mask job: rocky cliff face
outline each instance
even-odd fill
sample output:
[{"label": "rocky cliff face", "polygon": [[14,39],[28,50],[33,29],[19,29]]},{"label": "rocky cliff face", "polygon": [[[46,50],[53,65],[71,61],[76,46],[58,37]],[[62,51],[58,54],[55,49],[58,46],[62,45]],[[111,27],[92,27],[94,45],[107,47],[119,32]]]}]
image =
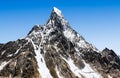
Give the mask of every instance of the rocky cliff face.
[{"label": "rocky cliff face", "polygon": [[5,44],[0,44],[0,77],[3,78],[7,77],[8,78],[120,78],[120,61],[119,57],[115,54],[115,52],[106,48],[102,52],[100,51],[95,47],[91,44],[86,41],[85,40],[85,39],[74,30],[71,28],[68,22],[63,16],[61,12],[61,11],[54,7],[51,14],[50,18],[47,23],[43,26],[37,25],[36,24],[24,39],[19,39],[16,41],[11,41]]}]

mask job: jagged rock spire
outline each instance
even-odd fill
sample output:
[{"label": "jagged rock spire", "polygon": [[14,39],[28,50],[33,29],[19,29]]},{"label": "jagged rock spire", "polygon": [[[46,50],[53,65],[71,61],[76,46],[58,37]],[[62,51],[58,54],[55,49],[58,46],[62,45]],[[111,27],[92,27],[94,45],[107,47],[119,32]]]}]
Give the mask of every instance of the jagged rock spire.
[{"label": "jagged rock spire", "polygon": [[51,20],[57,20],[55,19],[60,20],[64,18],[64,17],[62,13],[62,11],[55,7],[53,7],[50,17]]},{"label": "jagged rock spire", "polygon": [[50,18],[47,23],[47,25],[50,25],[59,27],[63,29],[68,28],[70,28],[69,22],[65,19],[63,13],[62,15],[62,11],[55,7],[53,7],[50,17]]},{"label": "jagged rock spire", "polygon": [[70,27],[68,23],[63,16],[61,11],[55,7],[53,9],[49,20],[48,23],[43,26],[37,25],[35,25],[29,33],[28,36],[22,39],[19,39],[16,41],[9,42],[5,44],[0,44],[0,77],[7,78],[119,78],[120,76],[120,59],[112,50],[106,49],[104,50],[100,53],[93,45],[88,43],[85,39],[74,30]]},{"label": "jagged rock spire", "polygon": [[55,7],[53,7],[52,14],[54,13],[55,14],[60,17],[63,17],[62,11]]}]

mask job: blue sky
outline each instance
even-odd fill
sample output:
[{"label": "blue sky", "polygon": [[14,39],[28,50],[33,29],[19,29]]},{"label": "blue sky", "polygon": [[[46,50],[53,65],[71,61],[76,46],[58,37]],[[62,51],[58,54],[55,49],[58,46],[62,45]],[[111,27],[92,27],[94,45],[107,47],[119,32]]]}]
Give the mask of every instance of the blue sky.
[{"label": "blue sky", "polygon": [[116,53],[120,54],[120,34],[119,36],[120,30],[120,1],[118,0],[0,0],[0,42],[3,43],[10,41],[16,40],[19,38],[24,38],[31,29],[35,24],[39,24],[42,25],[46,23],[50,15],[51,11],[54,6],[62,10],[64,16],[70,23],[71,27],[77,31],[80,34],[89,42],[93,44],[99,49],[101,50],[107,47],[114,50]]}]

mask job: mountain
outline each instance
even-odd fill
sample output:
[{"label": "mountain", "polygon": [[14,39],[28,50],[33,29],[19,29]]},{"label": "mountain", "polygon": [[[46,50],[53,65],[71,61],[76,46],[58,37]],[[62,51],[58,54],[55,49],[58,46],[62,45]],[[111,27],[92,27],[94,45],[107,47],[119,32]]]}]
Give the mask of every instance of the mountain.
[{"label": "mountain", "polygon": [[25,38],[16,40],[17,41],[11,41],[5,44],[0,44],[0,78],[120,78],[120,58],[116,55],[114,51],[106,48],[102,51],[99,51],[96,47],[89,43],[79,34],[74,30],[71,27],[69,23],[64,17],[61,11],[55,7],[54,7],[50,16],[50,18],[45,25],[41,26],[42,25],[35,25]]}]

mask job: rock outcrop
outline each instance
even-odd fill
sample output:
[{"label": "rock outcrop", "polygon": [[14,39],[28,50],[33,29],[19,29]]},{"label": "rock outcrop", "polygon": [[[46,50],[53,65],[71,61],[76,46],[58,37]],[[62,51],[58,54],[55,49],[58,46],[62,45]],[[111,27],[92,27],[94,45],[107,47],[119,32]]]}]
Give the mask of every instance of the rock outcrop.
[{"label": "rock outcrop", "polygon": [[102,51],[99,51],[96,47],[89,43],[79,34],[74,30],[73,30],[68,22],[63,16],[62,12],[56,8],[54,7],[51,14],[50,18],[45,25],[41,26],[42,25],[35,25],[25,38],[16,40],[17,41],[11,41],[5,44],[0,44],[0,78],[120,78],[120,58],[116,55],[114,51],[107,49],[107,48]]}]

